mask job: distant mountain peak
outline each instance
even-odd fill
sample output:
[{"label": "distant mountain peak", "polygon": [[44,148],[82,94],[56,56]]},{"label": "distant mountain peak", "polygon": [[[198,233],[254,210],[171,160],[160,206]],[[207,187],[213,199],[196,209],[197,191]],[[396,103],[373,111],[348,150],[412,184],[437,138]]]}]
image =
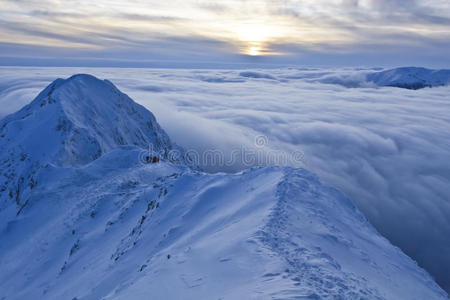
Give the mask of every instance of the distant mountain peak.
[{"label": "distant mountain peak", "polygon": [[366,78],[368,82],[372,82],[379,86],[387,86],[403,88],[416,90],[427,87],[433,87],[449,85],[450,83],[450,70],[434,70],[421,67],[401,67],[368,74]]}]

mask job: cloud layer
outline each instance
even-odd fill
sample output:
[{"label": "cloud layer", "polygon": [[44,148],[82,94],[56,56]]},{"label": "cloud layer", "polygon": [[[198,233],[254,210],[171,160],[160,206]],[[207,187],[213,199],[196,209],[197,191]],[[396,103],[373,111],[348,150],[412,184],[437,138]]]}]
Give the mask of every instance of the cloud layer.
[{"label": "cloud layer", "polygon": [[[365,74],[374,70],[334,69],[286,69],[237,71],[227,70],[88,69],[62,68],[0,68],[0,116],[15,111],[28,102],[53,79],[83,72],[109,79],[134,99],[152,111],[162,126],[176,142],[187,148],[201,152],[210,149],[217,149],[228,155],[235,149],[241,147],[255,148],[255,136],[267,136],[264,151],[278,150],[288,154],[298,150],[304,153],[303,165],[320,175],[323,180],[338,187],[350,196],[376,227],[383,234],[428,270],[445,289],[450,290],[450,218],[450,160],[450,114],[449,87],[443,87],[413,91],[396,88],[349,88],[339,85],[323,83],[326,78],[335,83],[337,78],[361,86]],[[233,165],[206,165],[208,171],[236,171],[248,166],[238,159]]]}]

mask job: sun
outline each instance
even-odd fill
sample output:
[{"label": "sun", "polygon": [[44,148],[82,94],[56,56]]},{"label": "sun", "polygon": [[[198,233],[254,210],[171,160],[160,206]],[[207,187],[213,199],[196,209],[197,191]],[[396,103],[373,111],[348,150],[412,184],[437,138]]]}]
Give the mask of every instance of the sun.
[{"label": "sun", "polygon": [[247,48],[249,49],[246,49],[245,53],[251,56],[258,56],[262,54],[261,49],[260,47],[256,46],[251,46],[249,47]]}]

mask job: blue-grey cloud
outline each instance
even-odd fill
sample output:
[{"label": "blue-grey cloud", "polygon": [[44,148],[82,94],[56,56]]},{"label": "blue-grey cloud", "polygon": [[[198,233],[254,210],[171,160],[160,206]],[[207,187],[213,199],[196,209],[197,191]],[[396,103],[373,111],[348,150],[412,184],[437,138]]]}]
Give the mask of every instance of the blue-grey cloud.
[{"label": "blue-grey cloud", "polygon": [[[319,65],[379,65],[408,64],[415,60],[416,64],[438,67],[449,67],[450,63],[446,52],[450,45],[450,8],[445,0],[431,0],[426,2],[411,0],[405,1],[345,0],[332,2],[323,0],[288,0],[284,1],[262,0],[244,1],[228,0],[215,5],[208,1],[184,1],[176,6],[154,1],[113,2],[99,1],[84,1],[79,3],[56,0],[32,1],[17,1],[5,0],[0,16],[0,43],[11,45],[6,49],[2,49],[2,56],[22,64],[39,64],[56,53],[53,64],[62,65],[83,64],[73,60],[74,56],[86,58],[84,65],[108,65],[101,58],[107,58],[111,65],[126,65],[124,57],[146,60],[177,61],[181,67],[185,61],[212,65],[222,63],[257,63]],[[253,54],[284,54],[280,55],[269,55],[263,60],[239,54],[249,54],[253,44]],[[16,55],[16,50],[22,51],[23,47],[30,48],[27,56]]]}]

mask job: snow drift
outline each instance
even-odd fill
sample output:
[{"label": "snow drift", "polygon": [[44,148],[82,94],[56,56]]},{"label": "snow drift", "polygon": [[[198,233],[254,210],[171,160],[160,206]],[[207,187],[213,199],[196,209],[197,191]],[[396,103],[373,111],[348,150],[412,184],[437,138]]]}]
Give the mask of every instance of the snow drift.
[{"label": "snow drift", "polygon": [[[147,164],[142,162],[141,155],[148,143],[167,152],[175,147],[150,113],[121,93],[111,83],[86,75],[79,75],[54,82],[27,107],[1,121],[1,142],[2,181],[0,217],[0,299],[220,299],[290,299],[295,298],[318,299],[447,299],[446,295],[426,272],[378,233],[348,199],[337,190],[320,182],[317,177],[306,170],[276,167],[255,168],[235,174],[207,174],[192,169],[180,163],[174,164],[162,155],[161,163]],[[32,181],[19,174],[31,174]]]}]

